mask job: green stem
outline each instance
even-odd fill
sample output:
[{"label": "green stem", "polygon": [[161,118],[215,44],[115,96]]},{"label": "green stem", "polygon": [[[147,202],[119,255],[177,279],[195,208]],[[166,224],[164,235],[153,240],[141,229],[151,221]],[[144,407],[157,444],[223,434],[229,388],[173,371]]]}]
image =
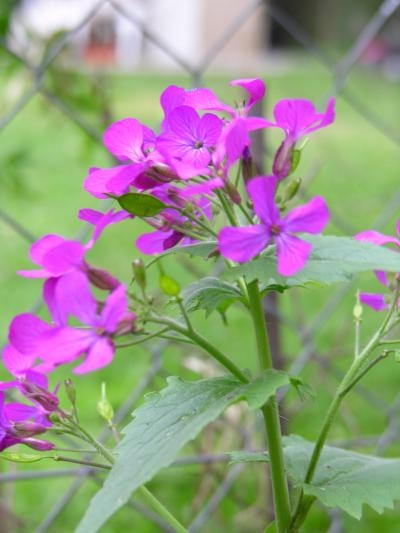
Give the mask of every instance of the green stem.
[{"label": "green stem", "polygon": [[[364,348],[358,355],[342,380],[330,405],[324,419],[319,435],[315,444],[308,468],[305,476],[304,483],[309,484],[313,479],[325,442],[338,410],[344,398],[367,372],[377,364],[384,356],[379,356],[372,361],[368,363],[368,360],[373,350],[382,343],[382,339],[391,329],[398,322],[392,320],[396,310],[399,294],[399,283],[394,294],[391,306],[381,325]],[[315,499],[312,497],[305,497],[301,490],[298,500],[292,519],[290,531],[297,532],[306,517],[311,506]]]},{"label": "green stem", "polygon": [[205,338],[193,329],[190,330],[175,320],[167,317],[149,317],[148,321],[169,326],[170,329],[179,333],[190,339],[208,353],[231,373],[244,383],[250,382],[249,380],[243,372],[222,352]]},{"label": "green stem", "polygon": [[144,485],[139,490],[141,496],[151,508],[171,526],[176,532],[181,533],[188,533],[188,531],[168,510]]},{"label": "green stem", "polygon": [[[274,504],[275,512],[275,520],[278,533],[286,533],[290,522],[290,504],[288,487],[284,464],[283,449],[281,437],[281,431],[279,419],[279,412],[275,394],[267,402],[262,409],[267,436]],[[257,344],[259,363],[262,370],[274,368],[269,344],[269,340],[263,308],[257,280],[248,283],[247,288],[249,303],[249,308],[251,313]]]},{"label": "green stem", "polygon": [[79,464],[94,468],[98,468],[110,470],[111,466],[106,464],[81,460],[76,459],[63,456],[54,456],[51,458],[55,461],[69,462],[70,463]]}]

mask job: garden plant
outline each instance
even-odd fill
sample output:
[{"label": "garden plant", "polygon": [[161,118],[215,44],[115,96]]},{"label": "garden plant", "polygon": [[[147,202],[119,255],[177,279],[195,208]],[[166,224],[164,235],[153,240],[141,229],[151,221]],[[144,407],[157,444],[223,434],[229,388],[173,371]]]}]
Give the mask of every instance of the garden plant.
[{"label": "garden plant", "polygon": [[[87,533],[96,531],[137,492],[174,531],[188,531],[173,509],[169,509],[145,486],[160,470],[174,462],[182,448],[234,404],[243,401],[248,410],[258,412],[266,438],[265,450],[225,450],[234,462],[267,464],[272,488],[274,519],[261,530],[278,533],[299,531],[316,501],[329,508],[339,508],[360,520],[365,504],[382,513],[400,497],[400,461],[357,453],[326,444],[340,406],[353,389],[377,364],[399,356],[400,340],[396,338],[399,298],[400,236],[388,236],[370,229],[345,237],[321,235],[329,221],[329,208],[321,195],[300,203],[301,181],[296,173],[306,143],[317,130],[334,124],[334,99],[329,100],[325,110],[319,113],[308,99],[284,99],[275,104],[272,119],[254,116],[252,107],[264,98],[265,86],[261,79],[237,79],[230,83],[243,92],[243,99],[231,107],[206,88],[187,90],[173,85],[166,88],[160,99],[164,115],[159,134],[132,117],[111,124],[104,133],[104,145],[119,163],[109,168],[91,168],[83,184],[87,192],[105,202],[105,210],[81,209],[78,217],[93,227],[90,238],[85,243],[49,233],[31,245],[30,258],[37,268],[19,271],[20,276],[43,279],[43,299],[49,312],[47,321],[29,312],[15,316],[9,327],[9,341],[3,352],[3,364],[12,377],[0,385],[0,450],[2,459],[19,462],[33,462],[45,459],[81,463],[72,450],[60,452],[57,442],[64,434],[80,440],[95,456],[83,463],[107,474],[103,485],[90,504],[76,531]],[[354,319],[354,356],[322,419],[314,421],[315,443],[299,435],[282,436],[277,393],[290,388],[302,394],[310,388],[302,379],[274,366],[263,305],[265,295],[297,288],[347,282],[358,272],[374,272],[381,289],[374,293],[359,291],[354,308],[348,312]],[[73,365],[73,374],[87,374],[112,363],[124,371],[124,359],[138,344],[159,338],[194,347],[218,364],[219,376],[189,381],[177,376],[170,377],[165,388],[146,397],[125,428],[116,427],[105,389],[98,407],[116,441],[114,450],[99,442],[81,422],[71,377],[66,374],[64,384],[70,404],[62,407],[57,396],[60,384],[51,383],[53,371],[61,365]],[[150,226],[134,243],[139,257],[132,262],[132,279],[121,280],[85,258],[109,226],[122,222],[134,225],[139,218]],[[249,339],[249,368],[259,367],[257,374],[237,365],[230,354],[197,330],[191,314],[204,310],[210,322],[222,317],[229,336],[229,310],[236,305],[253,325],[253,339]],[[268,174],[261,173],[254,160],[252,140],[255,130],[278,129],[283,135]],[[178,254],[205,266],[208,274],[185,287],[163,267],[164,258]],[[376,311],[376,330],[366,342],[360,334],[362,313]],[[14,448],[15,444],[29,446],[28,453]]]}]

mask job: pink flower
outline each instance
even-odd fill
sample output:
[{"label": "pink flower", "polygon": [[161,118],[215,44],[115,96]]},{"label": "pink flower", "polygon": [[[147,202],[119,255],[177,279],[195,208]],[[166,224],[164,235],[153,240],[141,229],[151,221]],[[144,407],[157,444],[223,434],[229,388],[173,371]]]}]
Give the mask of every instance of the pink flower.
[{"label": "pink flower", "polygon": [[274,176],[262,176],[254,178],[248,182],[247,189],[254,206],[254,210],[260,220],[260,224],[244,227],[225,227],[220,231],[218,239],[220,252],[224,257],[240,263],[247,262],[264,250],[268,244],[275,242],[277,247],[278,273],[287,276],[292,275],[303,268],[311,251],[311,244],[294,236],[294,233],[303,232],[315,234],[321,232],[329,221],[329,214],[325,201],[320,197],[315,197],[306,204],[295,208],[281,218],[278,208],[274,200],[277,181]]},{"label": "pink flower", "polygon": [[84,355],[86,359],[73,371],[78,374],[93,371],[110,363],[113,358],[115,349],[113,341],[114,336],[125,334],[132,330],[136,316],[128,309],[125,286],[120,285],[109,295],[99,311],[97,303],[90,291],[87,279],[82,273],[78,272],[61,279],[57,285],[57,299],[62,302],[64,312],[76,318],[85,325],[84,329],[64,325],[52,327],[34,315],[28,314],[18,315],[11,323],[9,336],[10,344],[6,349],[5,356],[7,367],[11,372],[20,374],[32,367],[38,358],[42,361],[38,366],[34,367],[37,372],[51,372],[57,365],[69,363]]}]

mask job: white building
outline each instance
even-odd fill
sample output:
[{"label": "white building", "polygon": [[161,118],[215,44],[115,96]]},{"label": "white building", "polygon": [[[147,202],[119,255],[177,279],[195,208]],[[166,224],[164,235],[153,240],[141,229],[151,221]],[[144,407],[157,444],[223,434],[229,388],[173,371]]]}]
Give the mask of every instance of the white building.
[{"label": "white building", "polygon": [[[51,37],[61,31],[73,31],[70,37],[72,57],[96,65],[113,66],[127,71],[139,65],[149,68],[172,67],[181,61],[193,65],[199,64],[211,48],[241,15],[246,12],[249,0],[150,0],[42,0],[24,0],[13,16],[10,42],[17,51],[32,59],[40,58],[40,51]],[[238,67],[262,56],[265,48],[263,38],[265,33],[264,12],[260,6],[251,16],[243,18],[233,36],[225,42],[223,49],[215,58],[215,64]]]}]

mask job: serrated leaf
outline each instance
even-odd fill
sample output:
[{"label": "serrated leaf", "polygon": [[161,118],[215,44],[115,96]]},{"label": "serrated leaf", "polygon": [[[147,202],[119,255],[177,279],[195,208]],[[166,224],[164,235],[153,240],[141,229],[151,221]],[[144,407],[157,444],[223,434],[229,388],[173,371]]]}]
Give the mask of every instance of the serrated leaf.
[{"label": "serrated leaf", "polygon": [[237,451],[229,452],[230,460],[229,464],[250,463],[269,462],[269,456],[267,452],[259,452]]},{"label": "serrated leaf", "polygon": [[124,210],[139,217],[150,217],[156,215],[166,208],[166,205],[156,197],[142,193],[129,193],[119,196],[113,196]]},{"label": "serrated leaf", "polygon": [[213,311],[217,310],[223,313],[233,302],[242,299],[242,295],[238,289],[233,285],[213,277],[205,277],[199,281],[192,283],[182,291],[183,303],[188,312],[192,312],[196,310],[205,310],[206,316],[210,315]]},{"label": "serrated leaf", "polygon": [[116,462],[102,488],[95,496],[75,533],[94,533],[122,506],[126,503],[134,491],[153,477],[160,469],[169,465],[174,461],[182,447],[191,440],[209,423],[217,418],[229,405],[247,397],[253,407],[268,399],[275,391],[278,383],[282,382],[281,372],[273,385],[268,384],[270,380],[274,380],[275,371],[271,371],[264,377],[264,386],[267,390],[262,395],[260,382],[244,384],[232,377],[224,377],[201,380],[196,382],[184,381],[178,378],[169,378],[167,387],[160,392],[148,395],[144,404],[133,413],[134,418],[123,431],[124,437],[116,449],[117,455]]},{"label": "serrated leaf", "polygon": [[326,507],[339,508],[357,519],[361,518],[363,505],[368,505],[378,513],[382,513],[385,508],[393,508],[394,501],[400,499],[400,459],[387,459],[349,451],[330,446],[324,446],[312,483],[308,484],[302,484],[314,446],[314,444],[296,436],[284,437],[284,450],[287,472],[295,483],[302,486],[305,494],[318,498]]},{"label": "serrated leaf", "polygon": [[302,238],[313,244],[312,252],[304,268],[295,275],[291,277],[280,276],[277,272],[276,257],[272,249],[251,262],[233,268],[225,272],[223,277],[228,280],[234,280],[241,276],[245,277],[249,282],[255,279],[259,280],[263,286],[268,285],[278,285],[284,287],[299,286],[311,283],[318,283],[327,284],[350,281],[355,274],[365,271],[382,270],[390,272],[400,272],[400,254],[390,249],[367,242],[358,241],[350,237],[320,236],[307,236]]}]

